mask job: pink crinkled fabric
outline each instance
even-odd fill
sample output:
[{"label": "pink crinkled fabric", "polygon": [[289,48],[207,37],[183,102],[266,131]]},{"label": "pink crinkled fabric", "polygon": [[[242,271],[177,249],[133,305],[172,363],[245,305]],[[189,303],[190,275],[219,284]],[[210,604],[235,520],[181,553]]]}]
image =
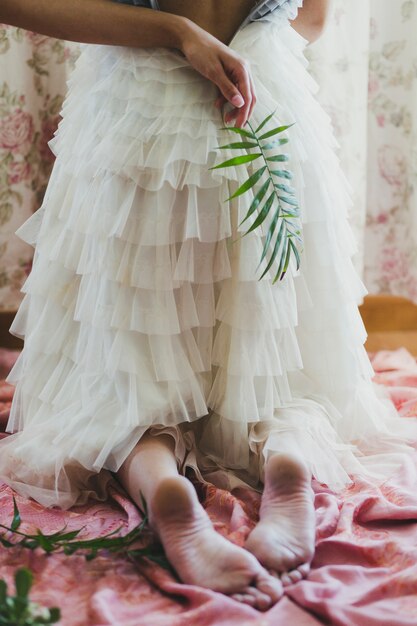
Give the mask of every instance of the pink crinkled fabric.
[{"label": "pink crinkled fabric", "polygon": [[[133,563],[119,557],[103,554],[88,563],[80,556],[45,555],[20,549],[0,549],[0,576],[11,584],[15,570],[20,566],[28,567],[34,572],[35,582],[31,599],[45,606],[61,606],[63,626],[316,626],[323,624],[334,626],[415,626],[417,617],[417,454],[402,471],[378,489],[365,481],[356,482],[341,494],[337,495],[315,483],[317,527],[316,552],[312,570],[307,579],[287,588],[285,597],[266,613],[260,613],[221,594],[179,582],[169,572],[151,562]],[[16,498],[23,520],[22,529],[28,531],[40,528],[46,533],[56,531],[66,525],[68,530],[84,527],[83,537],[94,537],[108,533],[122,526],[128,531],[140,523],[140,515],[134,505],[115,485],[107,502],[76,507],[68,511],[49,509],[20,497]],[[199,495],[217,530],[240,546],[256,522],[260,495],[247,489],[235,489],[230,493],[209,485],[198,485]],[[371,355],[378,381],[388,385],[397,407],[405,419],[417,416],[417,363],[405,349]],[[13,514],[12,490],[4,484],[0,489],[0,523],[9,524]],[[0,401],[4,418],[11,400],[10,385],[0,384]],[[10,353],[0,350],[0,368],[10,366]]]}]

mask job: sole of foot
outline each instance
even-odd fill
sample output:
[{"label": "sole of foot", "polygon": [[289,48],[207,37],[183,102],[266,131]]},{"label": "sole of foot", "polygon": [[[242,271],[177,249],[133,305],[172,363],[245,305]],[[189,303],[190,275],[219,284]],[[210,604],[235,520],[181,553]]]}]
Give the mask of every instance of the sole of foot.
[{"label": "sole of foot", "polygon": [[311,485],[311,476],[301,461],[292,455],[281,454],[269,458],[265,471],[265,485],[260,510],[260,521],[248,537],[245,546],[271,574],[280,579],[284,586],[296,583],[309,574],[315,543],[315,522],[314,495]]},{"label": "sole of foot", "polygon": [[188,479],[180,476],[163,480],[158,487],[150,504],[150,524],[157,534],[165,550],[168,559],[183,583],[199,586],[229,595],[238,601],[264,611],[276,603],[283,595],[282,582],[268,573],[259,563],[253,554],[233,544],[217,532],[199,501],[194,488]]}]

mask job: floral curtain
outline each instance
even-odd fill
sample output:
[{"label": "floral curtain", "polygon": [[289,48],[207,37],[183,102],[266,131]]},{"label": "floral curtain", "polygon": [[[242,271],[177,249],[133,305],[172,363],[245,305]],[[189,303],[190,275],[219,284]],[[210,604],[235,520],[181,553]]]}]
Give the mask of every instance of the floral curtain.
[{"label": "floral curtain", "polygon": [[332,118],[339,143],[342,165],[351,184],[353,201],[351,219],[359,244],[356,264],[370,293],[388,293],[405,296],[417,303],[417,42],[417,0],[334,0],[334,9],[331,21],[323,38],[308,49],[312,70],[321,87],[319,97]]},{"label": "floral curtain", "polygon": [[66,89],[66,66],[71,57],[70,49],[62,42],[19,29],[0,25],[0,311],[16,311],[23,296],[20,289],[30,269],[34,249],[14,235],[15,230],[40,206],[45,188],[51,171],[53,156],[47,144],[51,138],[59,120],[59,114]]},{"label": "floral curtain", "polygon": [[[320,85],[319,97],[332,119],[339,144],[339,153],[343,168],[352,188],[351,222],[358,240],[358,251],[354,260],[370,293],[389,293],[406,296],[417,302],[417,46],[415,38],[417,31],[417,0],[333,0],[333,13],[325,34],[319,41],[308,48],[311,70]],[[59,113],[65,92],[67,71],[77,50],[56,40],[0,25],[0,311],[15,311],[23,297],[19,290],[30,269],[33,249],[15,236],[14,232],[25,219],[40,206],[52,165],[52,155],[47,145],[59,120]]]}]

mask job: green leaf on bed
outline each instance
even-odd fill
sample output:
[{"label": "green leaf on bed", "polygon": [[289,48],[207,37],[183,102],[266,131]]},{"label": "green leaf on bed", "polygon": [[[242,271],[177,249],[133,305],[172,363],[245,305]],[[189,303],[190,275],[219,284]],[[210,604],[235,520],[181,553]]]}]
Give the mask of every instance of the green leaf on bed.
[{"label": "green leaf on bed", "polygon": [[[162,562],[165,557],[161,546],[155,549],[151,547],[143,548],[142,553],[134,547],[144,535],[148,520],[146,500],[142,497],[142,503],[144,515],[140,524],[124,535],[119,534],[123,529],[123,525],[101,537],[95,537],[87,539],[80,539],[79,535],[85,527],[67,532],[66,526],[54,533],[46,534],[40,529],[33,533],[26,533],[19,530],[21,523],[21,517],[16,502],[14,502],[14,513],[12,523],[10,527],[0,523],[0,527],[6,532],[0,534],[0,544],[6,548],[14,548],[18,546],[29,550],[41,550],[47,554],[58,553],[70,556],[76,553],[82,554],[87,561],[94,559],[101,552],[116,554],[131,559],[133,551],[138,559],[141,555],[152,560],[153,555]],[[151,536],[148,532],[147,539]]]},{"label": "green leaf on bed", "polygon": [[29,595],[33,581],[33,574],[28,568],[21,568],[16,571],[14,576],[16,593],[15,595],[8,595],[8,590],[7,585],[4,580],[0,580],[0,625],[9,626],[43,626],[57,623],[61,617],[60,611],[57,607],[49,608],[43,607],[31,601]]},{"label": "green leaf on bed", "polygon": [[[275,112],[267,116],[255,129],[248,123],[250,131],[234,127],[222,128],[246,138],[240,142],[233,142],[218,147],[219,150],[257,150],[255,152],[229,159],[211,168],[211,170],[232,167],[247,166],[248,178],[228,197],[229,202],[250,192],[253,197],[245,216],[238,226],[240,226],[252,216],[257,213],[253,222],[243,234],[244,236],[260,228],[263,241],[261,256],[257,270],[266,259],[266,266],[260,277],[260,281],[275,265],[273,282],[283,279],[290,265],[292,255],[295,259],[297,271],[300,267],[300,251],[296,246],[295,241],[302,247],[300,212],[295,189],[284,182],[276,182],[277,178],[286,181],[292,180],[293,175],[288,166],[273,170],[270,164],[288,163],[290,159],[289,155],[278,151],[290,142],[290,138],[286,136],[267,141],[269,139],[286,132],[294,124],[282,125],[258,135],[274,117]],[[263,165],[254,171],[253,162],[258,159],[262,159]],[[273,191],[267,195],[272,186]]]},{"label": "green leaf on bed", "polygon": [[4,580],[0,580],[0,606],[3,605],[6,600],[7,594],[7,585]]},{"label": "green leaf on bed", "polygon": [[33,577],[32,573],[28,570],[22,568],[16,572],[15,579],[15,584],[17,596],[21,598],[27,597],[29,593],[33,581]]},{"label": "green leaf on bed", "polygon": [[13,497],[13,503],[14,513],[11,525],[11,529],[13,530],[17,530],[20,526],[21,524],[21,520],[20,513],[18,509],[16,501],[14,495]]}]

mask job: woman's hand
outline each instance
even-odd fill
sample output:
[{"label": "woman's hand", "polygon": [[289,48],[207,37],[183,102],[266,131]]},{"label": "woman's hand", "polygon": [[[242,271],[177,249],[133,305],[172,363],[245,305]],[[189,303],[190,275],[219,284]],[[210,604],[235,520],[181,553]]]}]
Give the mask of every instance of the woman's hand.
[{"label": "woman's hand", "polygon": [[43,0],[32,2],[25,0],[0,0],[0,22],[31,30],[50,36],[78,42],[117,45],[141,48],[164,47],[179,49],[198,72],[218,86],[220,94],[215,104],[221,109],[228,101],[234,108],[225,116],[225,123],[236,119],[236,125],[240,127],[244,126],[252,113],[256,100],[254,88],[248,63],[235,52],[187,18],[164,12],[126,5],[106,0]]},{"label": "woman's hand", "polygon": [[233,108],[225,117],[225,122],[236,120],[236,126],[242,128],[250,118],[256,102],[255,90],[248,63],[234,51],[214,37],[193,23],[189,23],[182,36],[180,49],[192,66],[202,75],[207,78],[218,87],[220,94],[214,105],[221,109],[227,103],[231,104]]}]

